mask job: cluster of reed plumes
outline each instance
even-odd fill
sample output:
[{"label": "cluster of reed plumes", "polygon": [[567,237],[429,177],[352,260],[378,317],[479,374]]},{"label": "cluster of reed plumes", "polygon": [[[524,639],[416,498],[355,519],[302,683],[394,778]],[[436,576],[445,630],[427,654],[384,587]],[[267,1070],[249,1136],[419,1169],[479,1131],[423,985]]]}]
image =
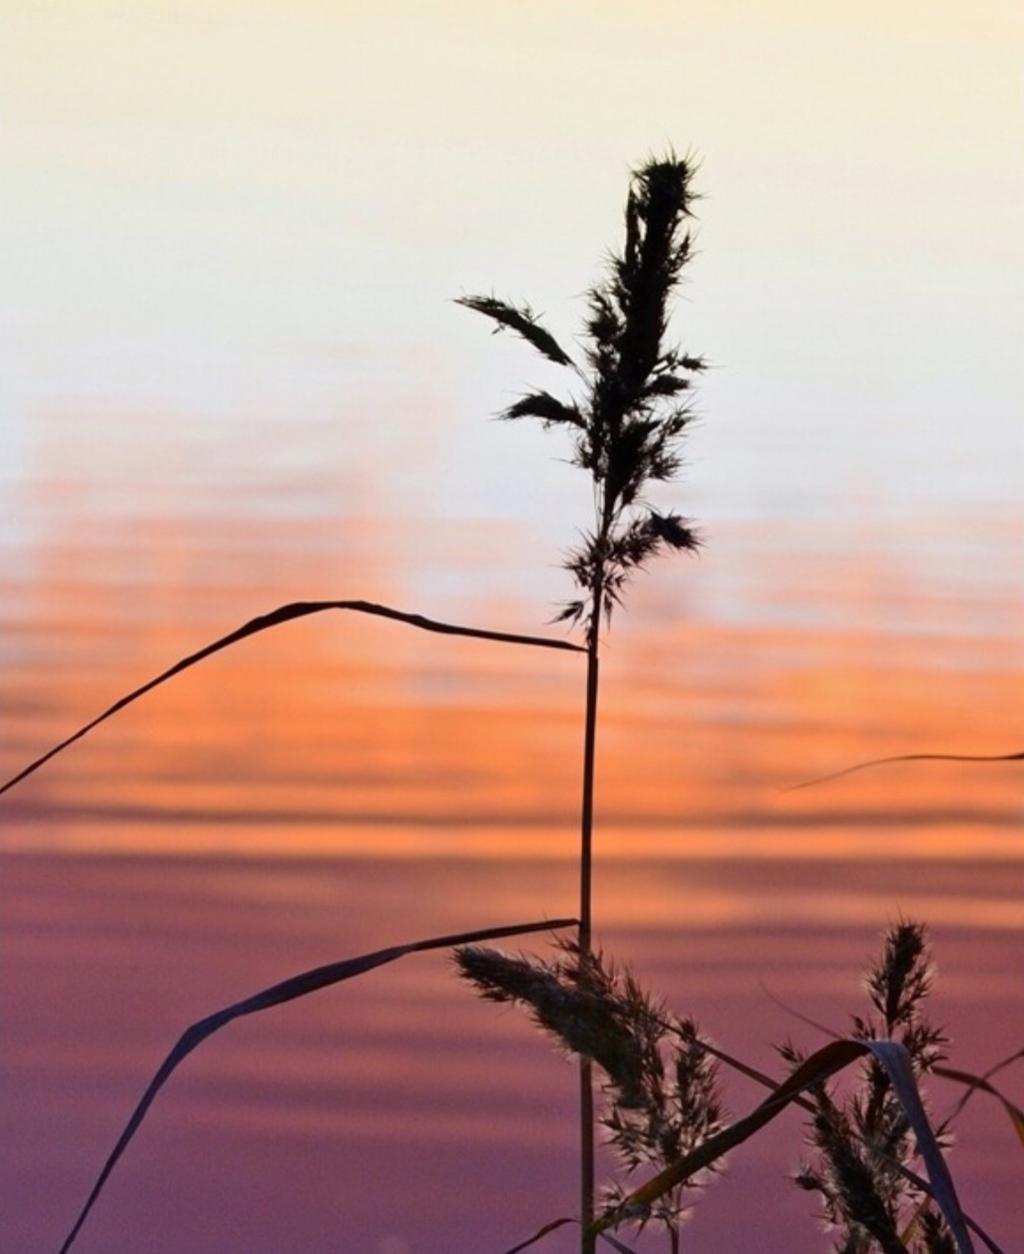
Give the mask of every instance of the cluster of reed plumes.
[{"label": "cluster of reed plumes", "polygon": [[[583,954],[575,940],[559,939],[551,959],[472,944],[457,948],[453,958],[459,974],[486,1000],[521,1007],[565,1054],[591,1059],[603,1075],[600,1120],[622,1175],[605,1187],[599,1224],[607,1231],[631,1224],[641,1229],[653,1222],[664,1230],[672,1254],[680,1250],[680,1226],[702,1185],[724,1164],[724,1154],[711,1150],[727,1131],[719,1074],[721,1062],[772,1084],[704,1038],[692,1019],[680,1018],[642,988],[631,971],[619,969],[599,951]],[[793,1175],[797,1186],[820,1196],[822,1216],[840,1254],[956,1254],[957,1244],[927,1182],[911,1167],[920,1147],[904,1093],[899,1092],[892,1072],[866,1044],[884,1042],[899,1047],[915,1092],[919,1079],[943,1063],[946,1036],[926,1019],[925,1003],[932,987],[933,969],[924,926],[907,920],[891,927],[866,979],[872,1013],[853,1015],[848,1044],[864,1043],[863,1059],[852,1088],[842,1094],[823,1077],[804,1083],[798,1102],[808,1114],[808,1158]],[[669,1177],[667,1187],[638,1200],[629,1180],[642,1167]],[[777,1048],[793,1075],[806,1073],[812,1057],[787,1042]],[[697,1159],[704,1153],[704,1167],[684,1176],[672,1170],[680,1161]],[[516,1249],[524,1249],[551,1230],[549,1225]],[[935,1141],[948,1149],[944,1124]],[[614,1248],[629,1249],[616,1238]]]},{"label": "cluster of reed plumes", "polygon": [[[598,1241],[630,1254],[619,1233],[631,1225],[661,1229],[675,1254],[686,1210],[727,1156],[794,1103],[809,1115],[809,1153],[795,1180],[818,1197],[840,1254],[973,1254],[972,1233],[994,1254],[1004,1254],[977,1222],[962,1210],[942,1152],[949,1119],[934,1132],[917,1084],[929,1072],[967,1086],[959,1108],[977,1091],[998,1099],[1024,1141],[1024,1115],[984,1076],[942,1066],[943,1037],[922,1014],[931,979],[923,927],[905,922],[891,929],[868,982],[873,1014],[855,1018],[852,1031],[805,1055],[790,1045],[781,1048],[790,1073],[779,1080],[720,1050],[690,1019],[678,1017],[592,946],[591,887],[600,636],[631,575],[661,550],[695,551],[699,541],[689,518],[653,508],[644,495],[648,485],[671,479],[680,467],[680,440],[692,417],[690,388],[704,361],[666,343],[671,296],[691,255],[692,163],[669,154],[634,171],[626,204],[624,246],[589,294],[579,365],[529,309],[486,296],[466,296],[459,302],[517,334],[548,360],[569,370],[579,394],[528,393],[503,412],[506,419],[533,417],[571,435],[574,460],[593,481],[594,521],[566,562],[577,590],[558,617],[583,627],[584,643],[448,623],[358,599],[330,599],[286,604],[197,650],[120,699],[1,786],[4,793],[120,710],[207,657],[257,634],[324,611],[352,611],[438,634],[585,656],[578,917],[494,926],[396,945],[305,971],[213,1013],[188,1027],[161,1064],[118,1138],[63,1246],[67,1252],[163,1085],[193,1050],[230,1022],[362,975],[414,953],[455,948],[459,972],[483,998],[526,1008],[539,1028],[580,1062],[580,1192],[577,1212],[551,1221],[514,1249],[525,1250],[565,1224],[578,1225],[581,1254],[592,1254]],[[510,956],[479,944],[502,937],[574,927],[575,939],[561,939],[553,957]],[[719,1089],[722,1066],[738,1071],[768,1090],[762,1103],[728,1122]],[[595,1204],[594,1122],[601,1124],[619,1172]],[[860,1068],[854,1089],[843,1094],[829,1084],[850,1066]],[[593,1067],[598,1069],[600,1110],[594,1115]]]}]

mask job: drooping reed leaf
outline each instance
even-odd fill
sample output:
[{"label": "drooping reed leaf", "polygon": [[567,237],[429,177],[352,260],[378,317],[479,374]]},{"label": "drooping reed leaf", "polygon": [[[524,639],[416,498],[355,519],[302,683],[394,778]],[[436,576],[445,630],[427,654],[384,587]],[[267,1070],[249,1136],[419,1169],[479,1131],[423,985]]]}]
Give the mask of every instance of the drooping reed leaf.
[{"label": "drooping reed leaf", "polygon": [[562,1217],[545,1224],[528,1238],[505,1252],[505,1254],[518,1254],[522,1251],[538,1243],[551,1233],[570,1224],[578,1224],[579,1220],[573,1217]]},{"label": "drooping reed leaf", "polygon": [[643,1213],[654,1201],[750,1138],[804,1092],[821,1084],[854,1061],[871,1052],[888,1073],[925,1159],[934,1196],[955,1238],[960,1254],[973,1254],[973,1248],[954,1187],[924,1111],[904,1047],[897,1042],[845,1040],[832,1041],[811,1055],[759,1106],[633,1191],[616,1210],[607,1214],[595,1223],[594,1230],[601,1233],[632,1214]]},{"label": "drooping reed leaf", "polygon": [[953,1182],[937,1139],[932,1129],[919,1092],[910,1056],[907,1049],[901,1042],[890,1040],[866,1040],[865,1044],[877,1061],[884,1067],[894,1091],[914,1132],[918,1152],[924,1162],[935,1200],[956,1242],[960,1254],[972,1254],[973,1248]]},{"label": "drooping reed leaf", "polygon": [[[562,1217],[544,1225],[528,1239],[505,1252],[505,1254],[518,1254],[522,1251],[536,1244],[552,1232],[569,1224],[578,1224],[579,1220],[572,1217]],[[601,1232],[600,1239],[613,1248],[620,1254],[636,1254],[636,1252],[608,1232]]]},{"label": "drooping reed leaf", "polygon": [[933,762],[938,761],[968,763],[1006,763],[1024,760],[1024,751],[1004,754],[984,755],[945,753],[913,753],[890,756],[867,760],[842,769],[788,786],[783,791],[797,791],[837,780],[861,771],[884,765],[913,762]]},{"label": "drooping reed leaf", "polygon": [[501,412],[501,417],[506,420],[514,420],[525,417],[538,417],[546,427],[556,424],[568,425],[585,430],[585,422],[577,406],[573,404],[561,402],[545,390],[525,395]]},{"label": "drooping reed leaf", "polygon": [[[986,1076],[979,1076],[960,1069],[943,1066],[937,1066],[933,1069],[935,1074],[968,1086],[969,1092],[964,1097],[964,1102],[972,1091],[982,1090],[995,1097],[1002,1105],[1022,1145],[1024,1145],[1024,1111],[994,1086]],[[957,1108],[962,1109],[963,1101]]]},{"label": "drooping reed leaf", "polygon": [[[1024,1048],[1017,1050],[986,1070],[980,1078],[987,1081],[991,1081],[993,1077],[1014,1063],[1024,1058]],[[978,1084],[972,1083],[956,1104],[953,1110],[945,1121],[947,1125],[960,1114],[974,1095],[981,1090]]]},{"label": "drooping reed leaf", "polygon": [[763,981],[759,981],[760,990],[768,999],[789,1015],[826,1036],[836,1040],[844,1039],[842,1033],[838,1032],[790,1005],[771,991]]},{"label": "drooping reed leaf", "polygon": [[410,942],[311,969],[285,980],[199,1020],[186,1029],[158,1069],[139,1101],[104,1165],[73,1227],[61,1247],[61,1254],[67,1254],[118,1161],[131,1141],[160,1090],[183,1060],[205,1040],[229,1023],[241,1017],[260,1012],[342,982],[413,953],[574,926],[578,920],[562,919],[504,926]]},{"label": "drooping reed leaf", "polygon": [[32,762],[0,787],[0,794],[6,792],[107,719],[155,688],[212,655],[262,631],[327,610],[347,610],[400,622],[434,633],[566,651],[585,652],[582,647],[567,641],[470,627],[443,622],[363,600],[337,600],[289,603],[249,621],[234,631],[180,660],[151,680],[122,697],[102,713]]}]

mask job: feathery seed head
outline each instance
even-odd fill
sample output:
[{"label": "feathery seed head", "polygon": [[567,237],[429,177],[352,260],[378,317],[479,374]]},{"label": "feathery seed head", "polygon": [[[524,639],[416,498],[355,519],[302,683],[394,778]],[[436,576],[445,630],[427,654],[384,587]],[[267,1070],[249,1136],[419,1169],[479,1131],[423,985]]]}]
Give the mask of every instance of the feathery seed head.
[{"label": "feathery seed head", "polygon": [[659,551],[697,551],[699,541],[688,523],[674,514],[663,516],[644,506],[643,496],[647,483],[672,480],[680,468],[679,441],[692,416],[687,395],[694,375],[706,368],[703,359],[665,344],[672,294],[691,255],[691,237],[684,225],[691,215],[693,162],[670,155],[650,160],[632,173],[625,209],[625,236],[622,252],[609,258],[605,278],[590,290],[584,329],[586,370],[581,369],[542,326],[528,306],[517,307],[490,297],[464,297],[458,302],[494,320],[497,329],[512,329],[552,362],[571,367],[584,382],[585,399],[562,401],[547,392],[529,393],[503,412],[503,418],[537,417],[545,427],[566,426],[574,436],[574,460],[595,481],[596,524],[582,547],[570,553],[565,565],[583,594],[566,605],[558,620],[586,620],[590,640],[595,642],[599,617],[621,603],[623,589],[630,576]]}]

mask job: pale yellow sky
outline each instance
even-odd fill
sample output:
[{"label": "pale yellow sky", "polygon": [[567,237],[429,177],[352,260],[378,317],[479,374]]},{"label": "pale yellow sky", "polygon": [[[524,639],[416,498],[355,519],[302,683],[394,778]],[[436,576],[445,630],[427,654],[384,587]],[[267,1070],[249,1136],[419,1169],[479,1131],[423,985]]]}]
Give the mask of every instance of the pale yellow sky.
[{"label": "pale yellow sky", "polygon": [[[472,488],[470,469],[494,452],[494,431],[478,421],[538,374],[518,348],[494,342],[447,298],[480,287],[532,301],[562,334],[571,333],[600,255],[616,241],[628,165],[669,143],[703,157],[700,245],[678,331],[720,367],[705,384],[690,481],[705,510],[771,514],[814,485],[825,492],[1015,497],[1024,485],[1020,353],[1024,10],[1016,0],[994,3],[504,3],[4,3],[0,108],[4,121],[2,399],[17,444],[39,410],[79,402],[217,419],[222,413],[343,414],[376,401],[379,423],[435,423],[452,509],[526,511],[538,503],[525,491]],[[501,444],[515,478],[537,464],[540,435]]]}]

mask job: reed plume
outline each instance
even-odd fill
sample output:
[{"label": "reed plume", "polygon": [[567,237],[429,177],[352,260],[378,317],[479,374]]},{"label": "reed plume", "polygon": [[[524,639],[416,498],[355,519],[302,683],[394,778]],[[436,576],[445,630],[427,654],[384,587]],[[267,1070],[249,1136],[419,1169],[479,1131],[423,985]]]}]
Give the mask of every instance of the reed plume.
[{"label": "reed plume", "polygon": [[[794,1179],[801,1188],[817,1193],[822,1203],[822,1217],[837,1234],[837,1254],[946,1254],[956,1248],[952,1234],[932,1207],[928,1196],[915,1186],[905,1171],[913,1157],[914,1143],[906,1111],[894,1089],[887,1071],[873,1054],[866,1056],[855,1091],[841,1100],[821,1083],[813,1091],[813,1113],[807,1138],[815,1156],[800,1168]],[[944,1058],[945,1034],[927,1019],[924,1006],[934,981],[930,950],[923,925],[903,921],[887,930],[881,954],[868,971],[867,989],[874,1014],[852,1016],[852,1039],[861,1041],[896,1040],[906,1049],[915,1078],[932,1071]],[[779,1050],[789,1062],[800,1064],[804,1056],[788,1044]]]},{"label": "reed plume", "polygon": [[[723,1109],[719,1090],[718,1065],[691,1020],[679,1020],[643,989],[630,971],[617,968],[598,951],[582,952],[577,941],[562,939],[555,959],[510,954],[474,944],[458,948],[453,956],[459,972],[487,1000],[524,1007],[537,1025],[567,1054],[587,1058],[603,1072],[601,1122],[626,1178],[641,1168],[663,1169],[715,1136],[723,1127]],[[679,1226],[702,1179],[698,1177],[675,1186],[644,1208],[625,1206],[629,1191],[618,1181],[604,1191],[604,1215],[616,1223],[628,1220],[642,1227],[652,1221],[665,1229],[672,1254],[679,1250]]]}]

